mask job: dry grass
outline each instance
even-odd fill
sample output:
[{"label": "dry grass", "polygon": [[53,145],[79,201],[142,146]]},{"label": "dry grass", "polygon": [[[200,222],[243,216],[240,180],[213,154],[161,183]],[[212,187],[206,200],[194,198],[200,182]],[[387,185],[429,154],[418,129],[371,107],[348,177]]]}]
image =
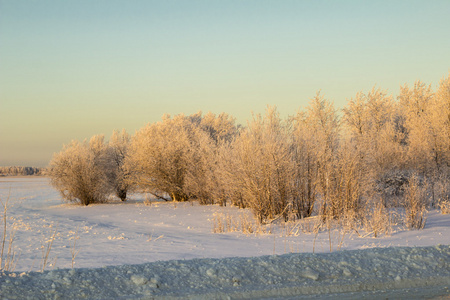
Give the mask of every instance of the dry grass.
[{"label": "dry grass", "polygon": [[362,221],[362,227],[366,233],[365,236],[369,236],[372,235],[376,238],[382,235],[391,235],[392,231],[392,224],[390,215],[389,210],[385,207],[381,201],[377,201],[375,205],[367,210]]},{"label": "dry grass", "polygon": [[143,202],[145,206],[152,206],[152,203],[151,198],[146,192],[145,197],[144,202]]},{"label": "dry grass", "polygon": [[213,233],[239,232],[241,232],[248,235],[253,234],[258,235],[267,233],[268,231],[264,225],[262,225],[258,222],[252,217],[245,213],[241,213],[238,217],[229,215],[229,214],[216,213],[213,217],[212,224],[213,222]]},{"label": "dry grass", "polygon": [[298,236],[302,233],[307,234],[315,233],[319,227],[323,226],[323,220],[318,216],[314,216],[305,218],[297,219],[292,219],[286,222],[279,223],[281,228],[284,236]]},{"label": "dry grass", "polygon": [[[8,220],[14,220],[8,216],[9,204],[9,196],[4,203],[0,198],[0,203],[3,208],[0,216],[1,222],[2,232],[0,236],[1,240],[0,243],[0,270],[11,272],[15,270],[19,257],[15,251],[14,243],[15,239],[15,235],[18,227],[15,221],[9,226]],[[57,233],[57,227],[51,233],[50,237],[44,239],[41,246],[42,252],[41,263],[41,267],[40,271],[44,271],[46,267],[50,265],[55,266],[57,257],[50,259],[50,254],[54,240],[56,239]],[[75,258],[79,251],[75,251],[76,245],[74,241],[72,252],[72,266],[73,266]]]},{"label": "dry grass", "polygon": [[14,243],[15,236],[17,229],[15,222],[9,228],[8,223],[8,213],[9,195],[4,203],[0,198],[0,203],[3,208],[1,217],[3,230],[1,235],[0,256],[0,270],[9,271],[14,271],[16,266],[18,257],[15,252]]},{"label": "dry grass", "polygon": [[76,256],[79,254],[80,250],[81,249],[76,249],[76,243],[79,238],[78,232],[78,228],[77,226],[76,231],[72,239],[73,239],[73,243],[71,248],[72,262],[72,269],[74,268],[75,260]]},{"label": "dry grass", "polygon": [[149,233],[149,236],[147,240],[148,242],[153,241],[157,241],[155,240],[161,239],[165,236],[163,235],[159,235],[159,236],[155,238],[153,237],[154,231],[153,229],[150,235]]},{"label": "dry grass", "polygon": [[53,243],[56,238],[58,230],[56,226],[54,230],[53,230],[49,239],[44,240],[42,247],[41,246],[42,251],[41,272],[43,272],[48,265],[50,265],[54,267],[56,264],[57,257],[54,257],[52,262],[49,260],[49,256],[52,248]]},{"label": "dry grass", "polygon": [[405,197],[404,201],[405,213],[405,224],[408,229],[423,229],[425,225],[426,221],[426,185],[424,184],[421,185],[417,176],[413,175],[410,180],[408,185],[405,190]]},{"label": "dry grass", "polygon": [[[1,225],[2,231],[0,235],[0,270],[13,272],[15,269],[20,256],[16,253],[14,245],[15,237],[18,227],[16,221],[8,215],[8,211],[10,207],[9,202],[9,196],[4,203],[0,198],[0,203],[3,209],[0,214]],[[42,252],[41,257],[41,263],[40,272],[44,271],[49,266],[55,267],[57,258],[58,257],[50,258],[50,255],[53,244],[58,234],[57,225],[54,229],[50,224],[51,231],[48,237],[44,238],[40,247]],[[79,238],[78,233],[78,227],[73,238],[72,249],[72,269],[74,265],[76,256],[79,254],[80,250],[76,248],[76,242]],[[11,225],[8,221],[14,220],[14,221]]]}]

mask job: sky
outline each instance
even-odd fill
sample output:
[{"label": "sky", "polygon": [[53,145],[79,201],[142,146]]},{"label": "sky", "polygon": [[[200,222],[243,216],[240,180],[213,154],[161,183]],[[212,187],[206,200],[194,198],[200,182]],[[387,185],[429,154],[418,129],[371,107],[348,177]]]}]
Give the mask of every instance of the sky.
[{"label": "sky", "polygon": [[367,92],[375,85],[396,97],[402,84],[413,85],[416,79],[436,87],[441,79],[449,75],[450,67],[450,0],[333,1],[231,0],[176,1],[98,0],[42,0],[38,1],[0,0],[0,166],[46,166],[54,153],[74,139],[81,141],[96,134],[105,134],[107,140],[114,129],[125,129],[132,135],[146,124],[160,121],[163,114],[190,114],[200,111],[217,113],[226,112],[245,125],[254,113],[263,113],[267,105],[275,105],[284,118],[307,106],[318,90],[339,109],[360,91]]}]

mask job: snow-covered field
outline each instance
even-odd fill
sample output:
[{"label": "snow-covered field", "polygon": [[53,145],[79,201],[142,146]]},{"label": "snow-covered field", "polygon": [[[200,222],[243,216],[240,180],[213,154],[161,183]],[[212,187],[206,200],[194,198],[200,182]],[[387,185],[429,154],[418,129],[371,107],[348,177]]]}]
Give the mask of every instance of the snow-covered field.
[{"label": "snow-covered field", "polygon": [[[240,222],[251,219],[250,212],[233,207],[201,206],[195,203],[171,203],[146,201],[144,195],[134,195],[127,203],[115,202],[84,207],[61,202],[59,195],[44,177],[2,177],[0,181],[0,199],[4,202],[9,198],[8,218],[12,218],[17,228],[14,245],[18,257],[15,273],[5,273],[0,276],[0,299],[74,298],[105,299],[202,298],[206,299],[267,298],[299,299],[308,297],[332,299],[337,296],[349,299],[390,297],[399,298],[450,297],[450,215],[443,215],[436,211],[429,211],[425,230],[410,231],[396,225],[390,235],[375,238],[370,234],[334,230],[316,235],[312,232],[313,221],[285,226],[273,224],[257,229],[257,233],[246,234],[241,231],[214,233],[219,227],[218,222],[229,223],[231,227],[239,227]],[[41,273],[43,258],[52,236],[56,232],[55,238],[51,247],[45,272]]]}]

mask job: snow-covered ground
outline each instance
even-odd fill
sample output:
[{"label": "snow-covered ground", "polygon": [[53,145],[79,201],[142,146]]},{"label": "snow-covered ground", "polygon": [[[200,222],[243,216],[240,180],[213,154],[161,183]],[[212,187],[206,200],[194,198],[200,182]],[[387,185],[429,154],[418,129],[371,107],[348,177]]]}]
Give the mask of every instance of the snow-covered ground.
[{"label": "snow-covered ground", "polygon": [[[450,215],[444,215],[437,211],[429,211],[425,230],[410,231],[396,225],[390,235],[375,238],[370,234],[338,231],[322,232],[316,236],[312,231],[313,221],[286,226],[272,225],[257,229],[257,233],[246,234],[241,231],[214,233],[220,226],[218,222],[229,223],[229,227],[239,227],[241,222],[251,220],[250,212],[233,207],[203,206],[193,203],[148,202],[143,195],[134,195],[130,201],[91,205],[86,207],[63,203],[44,177],[2,177],[0,181],[0,199],[4,202],[9,198],[8,217],[12,217],[17,229],[14,244],[18,257],[15,273],[5,273],[0,276],[0,299],[70,298],[117,299],[190,298],[195,299],[276,298],[297,299],[307,297],[332,299],[338,292],[340,297],[357,299],[363,295],[367,298],[393,297],[416,298],[444,296],[450,297]],[[43,257],[55,231],[56,235],[52,245],[45,272],[41,273]]]}]

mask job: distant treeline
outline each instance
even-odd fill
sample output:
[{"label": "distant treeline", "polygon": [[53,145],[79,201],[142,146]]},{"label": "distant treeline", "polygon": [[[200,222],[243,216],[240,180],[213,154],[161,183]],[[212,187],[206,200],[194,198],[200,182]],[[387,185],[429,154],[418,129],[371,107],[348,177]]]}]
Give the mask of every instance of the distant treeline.
[{"label": "distant treeline", "polygon": [[27,176],[31,175],[40,176],[45,175],[46,168],[33,167],[13,166],[8,166],[4,167],[0,167],[0,176]]}]

